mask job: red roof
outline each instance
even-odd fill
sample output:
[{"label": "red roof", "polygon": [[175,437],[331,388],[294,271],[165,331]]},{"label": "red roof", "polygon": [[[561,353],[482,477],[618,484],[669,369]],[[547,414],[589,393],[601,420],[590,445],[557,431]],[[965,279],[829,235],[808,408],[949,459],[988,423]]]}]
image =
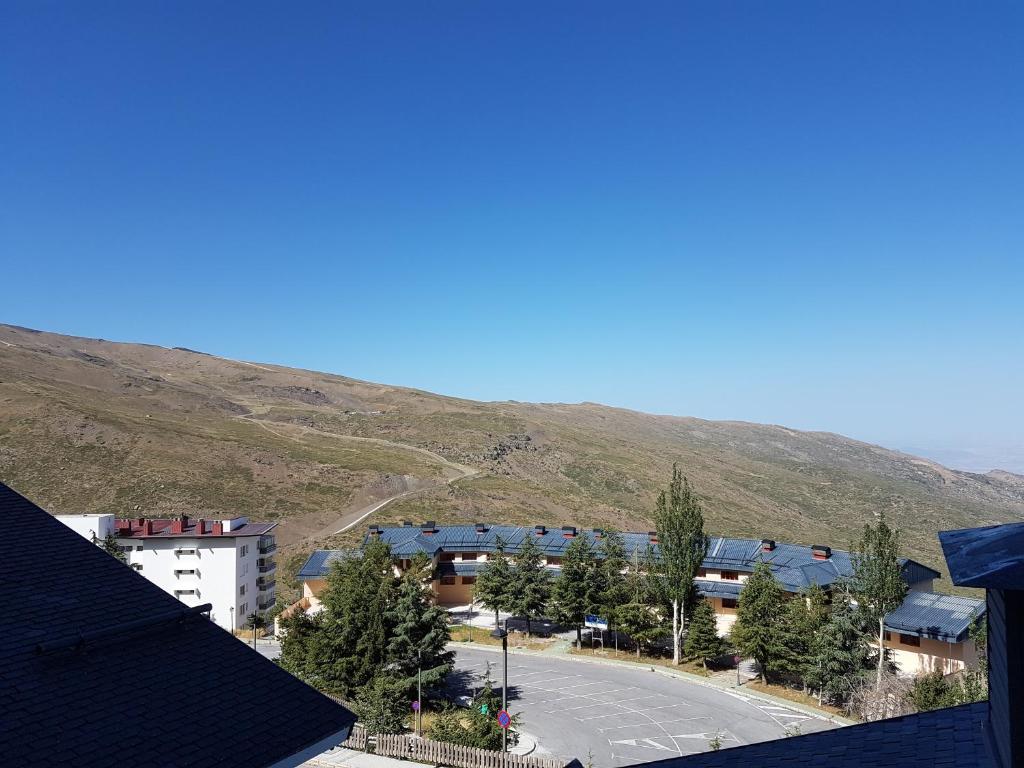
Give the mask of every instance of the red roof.
[{"label": "red roof", "polygon": [[[223,537],[239,537],[265,535],[276,527],[277,523],[246,523],[229,531],[225,530],[221,520],[203,520],[203,531],[199,531],[200,519],[182,518],[162,519],[143,518],[121,519],[116,521],[119,538]],[[175,524],[183,520],[183,525],[179,530],[175,530]]]}]

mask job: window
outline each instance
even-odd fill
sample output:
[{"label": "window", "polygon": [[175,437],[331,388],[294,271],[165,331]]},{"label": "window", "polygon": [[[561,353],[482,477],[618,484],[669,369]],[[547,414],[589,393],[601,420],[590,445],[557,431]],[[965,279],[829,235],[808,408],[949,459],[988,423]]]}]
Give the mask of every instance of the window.
[{"label": "window", "polygon": [[891,640],[891,634],[889,630],[885,630],[883,634],[884,640],[886,642],[890,642]]},{"label": "window", "polygon": [[133,546],[129,545],[125,545],[127,546],[119,546],[120,551],[124,552],[125,553],[129,553],[133,551]]},{"label": "window", "polygon": [[440,579],[440,583],[443,585],[453,585],[456,583],[455,576],[442,576]]},{"label": "window", "polygon": [[250,545],[246,544],[241,547],[240,556],[245,557],[248,555],[249,546]]},{"label": "window", "polygon": [[901,632],[899,636],[901,644],[916,647],[920,647],[920,637],[913,635],[905,634]]},{"label": "window", "polygon": [[137,571],[141,571],[143,569],[143,565],[139,563],[134,563],[130,566]]},{"label": "window", "polygon": [[477,561],[477,552],[466,552],[461,554],[461,561]]},{"label": "window", "polygon": [[562,565],[562,558],[554,556],[549,556],[546,560],[548,565]]},{"label": "window", "polygon": [[731,571],[723,570],[721,573],[721,579],[724,580],[736,581],[739,580],[739,574],[735,571]]},{"label": "window", "polygon": [[240,606],[240,613],[243,617],[247,615],[248,603],[246,602]]},{"label": "window", "polygon": [[136,547],[136,551],[141,551],[143,550],[143,546],[141,545],[137,545]]},{"label": "window", "polygon": [[456,556],[452,553],[442,553],[440,557],[440,562],[453,562]]},{"label": "window", "polygon": [[734,598],[722,598],[722,607],[729,609],[736,609],[738,606],[738,600]]},{"label": "window", "polygon": [[475,576],[463,576],[461,580],[463,585],[470,585],[476,583],[477,577]]},{"label": "window", "polygon": [[700,578],[706,578],[707,574],[707,570],[704,568],[699,568],[697,573],[697,577]]},{"label": "window", "polygon": [[196,589],[184,589],[182,590],[175,590],[174,595],[178,597],[185,595],[196,595]]},{"label": "window", "polygon": [[243,597],[246,593],[246,585],[242,584],[239,589],[239,595]]},{"label": "window", "polygon": [[195,569],[180,569],[174,571],[175,576],[179,577],[184,576],[191,576],[197,573]]}]

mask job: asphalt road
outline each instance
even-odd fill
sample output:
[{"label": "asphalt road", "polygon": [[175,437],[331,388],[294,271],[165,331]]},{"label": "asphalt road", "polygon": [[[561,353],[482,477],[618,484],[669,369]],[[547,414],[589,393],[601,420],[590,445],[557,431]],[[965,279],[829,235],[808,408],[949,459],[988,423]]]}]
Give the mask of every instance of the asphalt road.
[{"label": "asphalt road", "polygon": [[[521,730],[537,738],[540,750],[567,759],[578,757],[585,765],[589,757],[597,768],[611,768],[706,751],[710,741],[718,732],[724,748],[785,737],[787,728],[806,733],[837,727],[832,723],[789,708],[769,704],[738,691],[727,691],[681,680],[641,668],[585,663],[559,657],[509,654],[509,711],[522,715]],[[489,661],[495,686],[501,688],[501,652],[462,648],[457,650],[456,670],[449,678],[449,690],[456,695],[470,695]]]}]

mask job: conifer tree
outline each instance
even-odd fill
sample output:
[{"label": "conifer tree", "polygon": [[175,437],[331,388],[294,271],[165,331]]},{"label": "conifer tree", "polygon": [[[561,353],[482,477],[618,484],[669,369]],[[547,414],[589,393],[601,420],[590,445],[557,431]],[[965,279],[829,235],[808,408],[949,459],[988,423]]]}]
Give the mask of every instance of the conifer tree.
[{"label": "conifer tree", "polygon": [[810,660],[806,670],[806,679],[810,686],[819,690],[819,699],[828,703],[842,704],[861,683],[867,668],[867,658],[866,649],[862,641],[862,631],[857,622],[857,617],[845,595],[836,595],[829,618],[814,637]]},{"label": "conifer tree", "polygon": [[694,579],[707,554],[708,538],[704,532],[702,506],[688,481],[674,464],[672,479],[667,490],[662,491],[657,500],[654,517],[658,543],[659,557],[652,559],[651,567],[655,577],[651,582],[670,610],[672,618],[673,662],[678,665],[681,660],[681,644],[689,614],[689,606],[695,602],[696,594]]},{"label": "conifer tree", "polygon": [[418,679],[424,687],[439,686],[453,667],[454,653],[445,649],[450,637],[447,611],[432,602],[427,587],[421,579],[421,570],[411,569],[402,576],[397,592],[397,597],[386,618],[390,629],[387,651],[390,672],[409,694],[416,691]]},{"label": "conifer tree", "polygon": [[859,607],[867,620],[875,625],[875,640],[877,644],[877,664],[876,689],[880,689],[886,657],[884,644],[885,616],[900,606],[907,595],[908,587],[902,576],[902,569],[899,559],[899,531],[889,528],[882,513],[877,526],[865,525],[861,539],[855,547],[853,553],[854,576],[852,582],[853,591]]},{"label": "conifer tree", "polygon": [[541,616],[547,604],[550,590],[550,577],[542,561],[542,552],[527,531],[516,557],[513,572],[509,609],[517,616],[524,618],[527,624],[527,634],[531,634],[531,621]]},{"label": "conifer tree", "polygon": [[478,574],[475,590],[475,598],[495,613],[495,629],[499,624],[499,612],[511,610],[511,597],[514,586],[513,581],[513,569],[509,562],[506,550],[506,544],[501,536],[497,536],[495,542],[495,550]]},{"label": "conifer tree", "polygon": [[360,689],[354,700],[354,708],[359,721],[368,734],[400,734],[404,729],[409,710],[408,701],[401,682],[385,675],[378,675]]},{"label": "conifer tree", "polygon": [[349,698],[373,679],[388,661],[387,641],[389,634],[386,618],[394,602],[396,585],[389,547],[381,542],[370,542],[358,557],[350,557],[335,563],[327,579],[327,586],[321,597],[324,610],[315,617],[300,615],[286,622],[287,633],[282,643],[281,660],[282,666],[321,690]]},{"label": "conifer tree", "polygon": [[737,617],[731,635],[733,642],[744,654],[753,658],[760,667],[762,682],[767,683],[769,673],[775,673],[786,653],[783,619],[786,607],[783,589],[773,574],[769,564],[758,563],[740,594]]},{"label": "conifer tree", "polygon": [[93,542],[107,553],[124,564],[127,564],[127,558],[124,552],[118,544],[115,534],[111,533],[102,539],[93,536]]},{"label": "conifer tree", "polygon": [[716,657],[724,652],[725,644],[718,634],[716,619],[711,603],[707,600],[700,600],[692,612],[692,616],[684,647],[684,651],[687,657],[701,661],[706,670],[708,660]]},{"label": "conifer tree", "polygon": [[627,580],[628,566],[623,535],[616,530],[610,529],[605,531],[596,548],[598,563],[599,597],[599,613],[612,619],[617,606],[625,604],[631,600],[631,590]]},{"label": "conifer tree", "polygon": [[644,602],[631,602],[619,606],[614,613],[616,625],[631,638],[635,645],[636,655],[640,657],[642,649],[666,634],[660,618],[654,609],[648,604]]},{"label": "conifer tree", "polygon": [[600,574],[593,547],[586,536],[576,536],[564,551],[560,570],[551,587],[551,605],[555,619],[564,625],[575,625],[578,645],[582,645],[582,625],[586,615],[596,610],[601,596]]}]

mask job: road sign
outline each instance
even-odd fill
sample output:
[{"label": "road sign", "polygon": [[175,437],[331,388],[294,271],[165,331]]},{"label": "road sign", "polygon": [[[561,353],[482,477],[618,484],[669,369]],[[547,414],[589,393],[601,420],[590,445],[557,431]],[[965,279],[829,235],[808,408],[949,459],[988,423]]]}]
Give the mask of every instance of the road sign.
[{"label": "road sign", "polygon": [[412,702],[412,710],[415,711],[419,711],[420,709],[420,701],[416,700]]},{"label": "road sign", "polygon": [[608,630],[608,623],[607,619],[594,615],[586,615],[585,618],[584,625],[589,628],[604,630]]},{"label": "road sign", "polygon": [[509,729],[511,722],[511,718],[509,714],[506,710],[500,710],[497,716],[498,724],[504,729]]}]

